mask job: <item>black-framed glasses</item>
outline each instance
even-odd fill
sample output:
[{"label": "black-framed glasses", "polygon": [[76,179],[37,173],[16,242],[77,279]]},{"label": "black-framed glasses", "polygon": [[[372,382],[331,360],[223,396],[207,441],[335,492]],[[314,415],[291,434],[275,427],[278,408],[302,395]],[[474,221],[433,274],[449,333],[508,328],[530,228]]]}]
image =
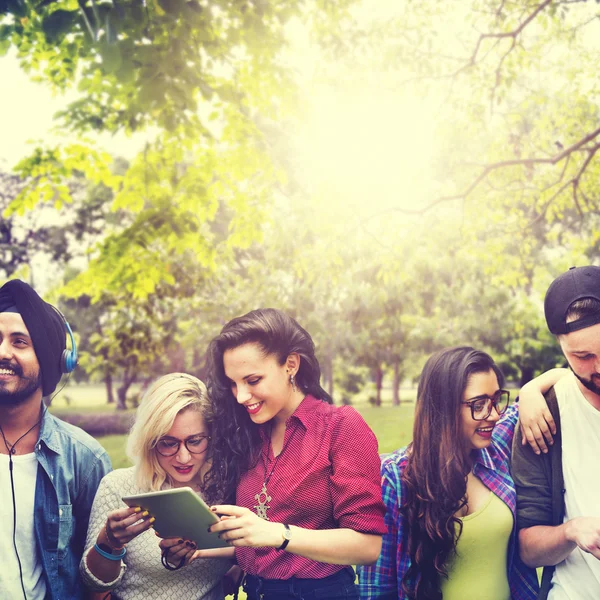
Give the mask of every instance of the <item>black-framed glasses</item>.
[{"label": "black-framed glasses", "polygon": [[491,414],[493,406],[495,408],[499,415],[503,415],[509,405],[510,397],[510,392],[507,390],[498,390],[492,397],[485,395],[477,396],[461,403],[470,406],[472,418],[477,421],[481,421],[486,420]]},{"label": "black-framed glasses", "polygon": [[198,435],[188,437],[184,440],[180,440],[172,437],[164,437],[158,440],[154,446],[157,452],[163,456],[168,457],[173,456],[178,453],[182,443],[183,443],[190,454],[201,454],[206,452],[210,440],[210,436]]}]

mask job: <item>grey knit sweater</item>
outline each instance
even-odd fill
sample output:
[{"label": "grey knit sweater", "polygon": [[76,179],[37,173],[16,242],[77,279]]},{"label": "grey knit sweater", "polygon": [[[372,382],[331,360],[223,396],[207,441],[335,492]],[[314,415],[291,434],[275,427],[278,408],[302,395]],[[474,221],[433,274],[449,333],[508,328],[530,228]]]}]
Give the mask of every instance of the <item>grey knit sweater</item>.
[{"label": "grey knit sweater", "polygon": [[89,570],[86,563],[87,554],[96,541],[98,534],[106,522],[108,513],[118,508],[126,508],[120,497],[145,492],[134,485],[134,467],[112,471],[103,478],[98,489],[91,512],[85,552],[80,564],[80,572],[84,582],[90,589],[97,591],[114,590],[114,595],[120,600],[160,600],[164,599],[191,600],[223,600],[221,581],[223,576],[234,562],[227,559],[199,559],[177,571],[169,571],[162,566],[159,541],[153,530],[146,531],[127,544],[127,553],[123,561],[119,577],[113,582],[105,583],[95,577]]}]

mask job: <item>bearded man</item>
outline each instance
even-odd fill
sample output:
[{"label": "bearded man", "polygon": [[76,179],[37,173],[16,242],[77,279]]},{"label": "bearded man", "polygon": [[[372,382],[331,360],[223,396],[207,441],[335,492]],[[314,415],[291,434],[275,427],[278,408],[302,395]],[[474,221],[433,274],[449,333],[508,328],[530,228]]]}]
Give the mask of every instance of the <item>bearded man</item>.
[{"label": "bearded man", "polygon": [[555,335],[570,369],[549,391],[545,397],[556,427],[554,443],[545,454],[535,454],[531,449],[520,444],[520,435],[516,433],[513,443],[512,472],[517,492],[517,519],[521,558],[530,567],[544,567],[539,600],[594,600],[600,597],[600,482],[598,467],[600,452],[600,266],[586,266],[571,269],[554,280],[547,291],[544,307],[548,329]]},{"label": "bearded man", "polygon": [[54,392],[63,374],[72,371],[76,365],[76,348],[66,349],[67,332],[74,342],[68,323],[57,309],[42,300],[29,285],[19,280],[11,280],[0,288],[0,508],[3,517],[0,521],[0,553],[3,563],[0,572],[0,598],[32,600],[84,598],[85,592],[78,574],[79,563],[83,553],[91,506],[100,480],[111,468],[110,459],[100,444],[82,430],[58,419],[47,411],[42,399]]}]

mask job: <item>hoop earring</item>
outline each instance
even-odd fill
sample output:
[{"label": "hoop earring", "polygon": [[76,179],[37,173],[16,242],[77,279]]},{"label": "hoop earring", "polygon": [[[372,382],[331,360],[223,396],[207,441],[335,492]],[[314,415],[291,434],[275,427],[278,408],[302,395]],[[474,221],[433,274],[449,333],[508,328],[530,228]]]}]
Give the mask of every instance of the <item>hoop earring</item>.
[{"label": "hoop earring", "polygon": [[297,390],[296,382],[294,374],[290,374],[290,378],[289,376],[291,387],[292,385],[293,392],[296,392]]}]

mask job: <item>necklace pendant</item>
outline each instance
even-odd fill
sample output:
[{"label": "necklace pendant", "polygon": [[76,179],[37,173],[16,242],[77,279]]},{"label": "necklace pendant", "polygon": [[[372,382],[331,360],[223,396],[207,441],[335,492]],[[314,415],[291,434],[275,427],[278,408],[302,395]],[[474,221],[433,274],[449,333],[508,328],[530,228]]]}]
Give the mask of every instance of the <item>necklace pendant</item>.
[{"label": "necklace pendant", "polygon": [[268,494],[266,486],[266,482],[264,482],[261,491],[254,496],[254,497],[258,504],[253,507],[256,509],[256,514],[261,518],[268,521],[267,510],[271,506],[267,504],[273,499]]}]

